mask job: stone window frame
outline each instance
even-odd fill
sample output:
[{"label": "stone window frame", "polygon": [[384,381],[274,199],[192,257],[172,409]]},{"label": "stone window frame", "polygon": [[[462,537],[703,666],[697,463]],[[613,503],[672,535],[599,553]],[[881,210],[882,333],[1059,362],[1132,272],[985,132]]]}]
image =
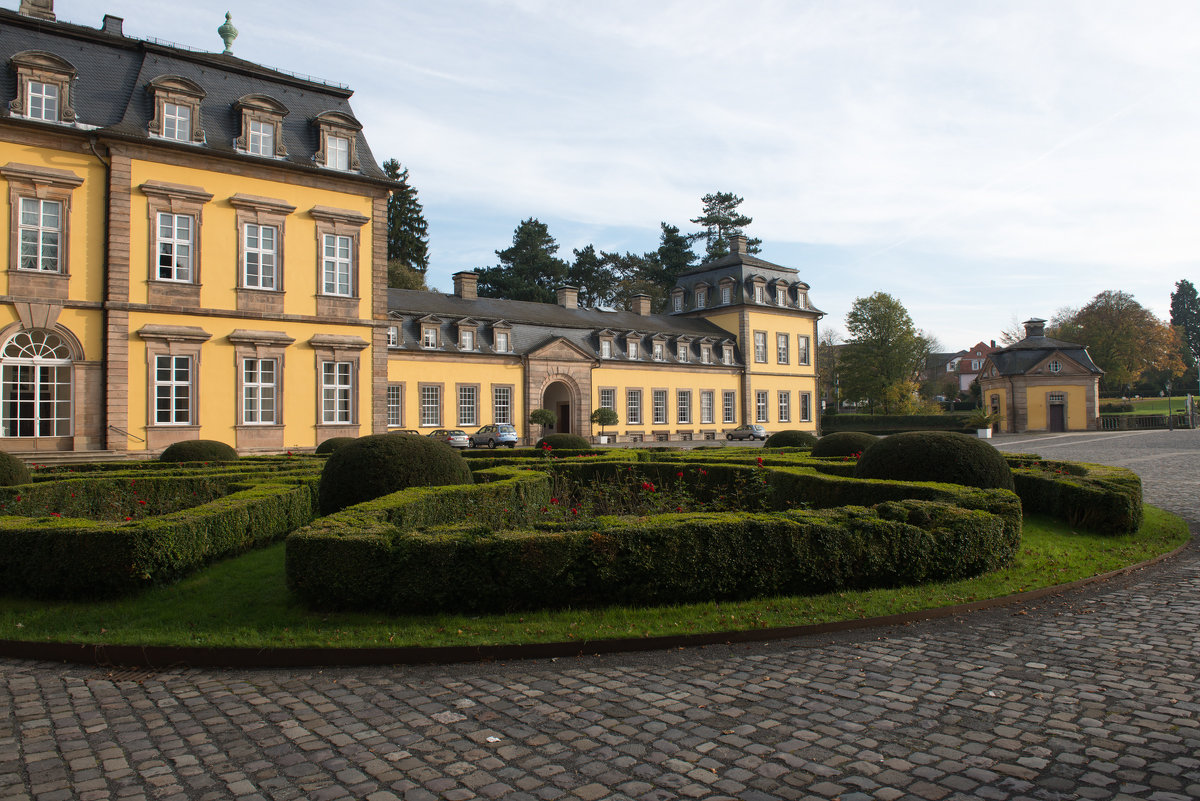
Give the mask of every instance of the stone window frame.
[{"label": "stone window frame", "polygon": [[[615,413],[616,409],[616,395],[617,387],[613,386],[601,386],[597,388],[597,408],[611,408]],[[604,392],[611,392],[611,405],[606,406],[604,402]]]},{"label": "stone window frame", "polygon": [[766,305],[767,300],[766,293],[766,280],[760,276],[752,276],[746,279],[751,291],[751,297],[754,304],[761,305]]},{"label": "stone window frame", "polygon": [[1063,368],[1062,362],[1055,358],[1047,362],[1047,371],[1053,374],[1057,374],[1061,372]]},{"label": "stone window frame", "polygon": [[[442,423],[444,416],[444,382],[418,382],[418,428],[430,428],[435,429],[442,428]],[[425,390],[436,390],[437,396],[436,410],[437,418],[435,422],[431,423],[425,422],[424,412],[425,408]]]},{"label": "stone window frame", "polygon": [[765,364],[768,362],[767,343],[767,331],[763,330],[756,330],[752,332],[753,346],[753,356],[755,363]]},{"label": "stone window frame", "polygon": [[[699,389],[699,425],[714,425],[716,416],[715,407],[715,390],[710,388],[706,389]],[[705,401],[707,397],[707,417]]]},{"label": "stone window frame", "polygon": [[[418,320],[418,326],[420,334],[419,343],[420,348],[426,350],[436,350],[440,348],[442,343],[441,328],[442,320],[434,315],[426,315]],[[433,335],[433,344],[428,343],[430,331]]]},{"label": "stone window frame", "polygon": [[719,284],[721,305],[731,305],[736,299],[734,292],[736,283],[733,278],[727,276],[719,280]]},{"label": "stone window frame", "polygon": [[811,357],[810,336],[797,333],[797,365],[804,366],[809,366],[811,363]]},{"label": "stone window frame", "polygon": [[676,423],[682,425],[688,425],[692,424],[692,413],[693,409],[692,404],[693,394],[691,389],[686,389],[680,388],[676,390]]},{"label": "stone window frame", "polygon": [[[315,221],[316,247],[316,287],[317,315],[323,317],[357,318],[361,296],[361,262],[362,256],[361,239],[362,227],[368,223],[370,218],[351,210],[318,205],[311,208],[308,213]],[[326,236],[345,236],[351,238],[350,277],[349,295],[325,294],[325,266],[324,249]]]},{"label": "stone window frame", "polygon": [[722,424],[728,425],[737,423],[737,395],[736,390],[722,390]]},{"label": "stone window frame", "polygon": [[789,296],[788,298],[789,287],[788,283],[783,279],[774,279],[771,283],[774,294],[774,303],[778,306],[785,306],[789,305]]},{"label": "stone window frame", "polygon": [[[491,324],[493,343],[493,350],[498,353],[509,353],[513,352],[512,345],[512,326],[504,320],[496,321]],[[502,334],[507,338],[506,347],[501,348],[499,338]]]},{"label": "stone window frame", "polygon": [[[234,141],[234,146],[241,154],[265,158],[284,158],[288,155],[283,140],[282,121],[289,113],[287,107],[277,100],[269,96],[260,94],[244,95],[233,104],[233,108],[240,118],[240,134]],[[249,152],[251,122],[255,122],[271,124],[274,128],[273,143],[273,157]]]},{"label": "stone window frame", "polygon": [[[205,90],[197,83],[177,75],[162,75],[151,80],[147,86],[147,91],[151,93],[154,106],[154,114],[148,125],[148,133],[152,137],[168,141],[204,144],[206,140],[201,120],[201,104],[206,95]],[[181,139],[165,136],[165,105],[168,103],[190,109],[190,129],[188,138]]]},{"label": "stone window frame", "polygon": [[778,422],[783,423],[791,423],[791,390],[777,390],[777,406]]},{"label": "stone window frame", "polygon": [[[493,384],[490,385],[490,392],[492,403],[492,423],[498,425],[502,424],[507,425],[515,425],[515,408],[516,388],[515,384]],[[506,420],[500,420],[497,411],[500,406],[496,403],[497,397],[497,392],[502,390],[508,393],[508,411]]]},{"label": "stone window frame", "polygon": [[[285,375],[285,353],[287,348],[295,342],[294,338],[281,331],[264,331],[244,329],[235,329],[225,337],[234,347],[235,382],[237,407],[235,428],[236,448],[241,449],[269,448],[280,449],[284,447]],[[244,372],[245,359],[275,360],[276,364],[275,403],[275,421],[270,423],[249,423],[245,421]]]},{"label": "stone window frame", "polygon": [[[651,425],[665,425],[669,424],[669,390],[666,388],[651,388]],[[662,401],[661,410],[661,420],[659,414],[659,402],[660,396]]]},{"label": "stone window frame", "polygon": [[400,348],[402,344],[401,331],[401,325],[397,324],[386,326],[386,344],[389,349],[393,349]]},{"label": "stone window frame", "polygon": [[700,360],[702,364],[712,364],[714,361],[712,343],[706,339],[700,341],[701,358]]},{"label": "stone window frame", "polygon": [[640,361],[642,358],[642,349],[641,347],[644,336],[641,332],[635,331],[630,331],[625,334],[626,348],[625,350],[626,358],[631,361]]},{"label": "stone window frame", "polygon": [[808,308],[808,292],[810,288],[808,284],[799,281],[792,285],[796,295],[795,306],[802,309]]},{"label": "stone window frame", "polygon": [[[147,394],[146,417],[146,446],[148,450],[157,450],[178,441],[196,438],[200,429],[201,406],[198,402],[201,396],[200,386],[202,345],[213,336],[200,327],[156,324],[146,324],[135,333],[144,341],[146,361],[146,386]],[[190,361],[190,410],[188,423],[159,423],[156,419],[156,363],[159,356],[188,357]]]},{"label": "stone window frame", "polygon": [[[235,208],[236,226],[236,259],[237,269],[236,302],[238,310],[283,313],[284,303],[285,223],[288,216],[295,212],[296,207],[280,199],[237,193],[227,200]],[[273,227],[277,230],[275,258],[275,284],[274,288],[251,287],[246,285],[245,241],[246,226],[250,224]]]},{"label": "stone window frame", "polygon": [[722,352],[721,361],[723,365],[732,366],[734,363],[734,345],[730,342],[725,342],[721,344]]},{"label": "stone window frame", "polygon": [[[358,172],[361,168],[357,152],[357,142],[358,134],[362,129],[362,125],[353,117],[344,113],[335,111],[328,111],[320,113],[312,120],[318,131],[318,148],[313,158],[314,162],[328,169],[343,171]],[[345,170],[327,163],[329,152],[328,142],[331,137],[339,137],[348,141],[348,165]]]},{"label": "stone window frame", "polygon": [[704,309],[708,307],[709,291],[711,285],[706,282],[702,281],[693,286],[693,307],[696,309]]},{"label": "stone window frame", "polygon": [[684,311],[684,289],[677,287],[671,291],[672,305],[672,310],[677,313]]},{"label": "stone window frame", "polygon": [[769,422],[769,391],[765,390],[755,390],[755,423],[760,424]]},{"label": "stone window frame", "polygon": [[812,422],[812,410],[811,393],[807,392],[798,392],[799,408],[800,413],[799,422]]},{"label": "stone window frame", "polygon": [[[362,354],[371,344],[357,335],[316,334],[309,338],[308,343],[314,353],[315,384],[314,415],[318,442],[337,436],[350,436],[357,437],[361,426],[359,411],[363,379],[362,364]],[[324,422],[323,375],[325,362],[350,363],[350,421]]]},{"label": "stone window frame", "polygon": [[643,401],[644,397],[642,388],[636,387],[626,387],[626,421],[628,425],[643,425]]},{"label": "stone window frame", "polygon": [[[156,181],[148,181],[137,187],[146,196],[149,230],[147,275],[148,289],[148,299],[151,304],[163,304],[195,308],[200,306],[202,267],[201,233],[203,226],[203,208],[214,196],[199,187]],[[191,280],[186,282],[158,279],[158,217],[160,213],[191,216],[193,220],[191,251]]]},{"label": "stone window frame", "polygon": [[[479,330],[480,324],[476,321],[470,318],[465,318],[460,320],[456,323],[457,343],[458,349],[462,352],[478,352],[480,348],[479,335]],[[464,347],[464,334],[469,333],[471,337],[471,348]]]},{"label": "stone window frame", "polygon": [[777,332],[776,355],[777,360],[776,363],[782,365],[789,365],[791,352],[790,343],[790,335],[785,332]]},{"label": "stone window frame", "polygon": [[[387,427],[392,428],[400,428],[404,427],[404,395],[405,384],[402,382],[389,382],[386,387],[385,405],[386,423]],[[393,423],[391,415],[393,408],[392,401],[393,389],[397,397],[397,401],[395,406],[396,412],[396,422]]]},{"label": "stone window frame", "polygon": [[677,362],[682,363],[690,363],[691,359],[691,341],[690,337],[680,336],[676,338],[676,350],[675,357]]},{"label": "stone window frame", "polygon": [[[466,382],[455,384],[455,392],[456,412],[455,417],[457,427],[477,427],[481,425],[479,421],[481,417],[481,384],[477,383]],[[463,390],[474,390],[473,410],[474,418],[473,422],[467,422],[463,414]]]},{"label": "stone window frame", "polygon": [[[8,290],[9,295],[30,296],[44,299],[67,300],[70,272],[71,198],[74,190],[83,184],[85,180],[71,171],[10,162],[0,168],[0,174],[9,182],[9,200],[10,204]],[[55,272],[20,269],[20,202],[22,198],[56,201],[60,203],[59,271]]]},{"label": "stone window frame", "polygon": [[[72,98],[71,84],[78,74],[74,66],[58,55],[44,51],[28,50],[17,53],[10,58],[10,66],[15,74],[16,84],[16,95],[9,105],[11,115],[22,118],[58,124],[73,124],[76,120],[76,113],[71,102]],[[58,111],[56,120],[47,120],[28,116],[27,102],[29,94],[29,86],[33,81],[58,87]]]}]

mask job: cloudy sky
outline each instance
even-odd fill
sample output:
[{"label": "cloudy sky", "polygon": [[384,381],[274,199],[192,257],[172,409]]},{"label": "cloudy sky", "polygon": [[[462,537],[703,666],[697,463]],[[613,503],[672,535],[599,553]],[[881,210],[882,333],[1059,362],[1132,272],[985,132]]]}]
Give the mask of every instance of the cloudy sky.
[{"label": "cloudy sky", "polygon": [[952,351],[999,336],[1012,322],[1083,304],[1103,289],[1125,290],[1165,319],[1176,280],[1200,281],[1200,3],[1082,0],[900,2],[767,0],[657,2],[549,0],[358,1],[332,13],[328,3],[291,0],[280,18],[278,3],[219,4],[210,0],[56,0],[59,19],[98,27],[104,12],[125,17],[125,33],[220,51],[216,29],[229,9],[240,32],[233,51],[244,59],[351,85],[352,103],[378,159],[395,157],[409,168],[430,222],[432,286],[448,289],[453,271],[494,264],[520,220],[533,216],[548,224],[564,254],[592,242],[598,249],[643,252],[657,247],[660,220],[689,229],[705,192],[728,191],[741,195],[766,259],[797,268],[830,326],[841,331],[854,298],[885,290],[903,301],[916,323]]}]

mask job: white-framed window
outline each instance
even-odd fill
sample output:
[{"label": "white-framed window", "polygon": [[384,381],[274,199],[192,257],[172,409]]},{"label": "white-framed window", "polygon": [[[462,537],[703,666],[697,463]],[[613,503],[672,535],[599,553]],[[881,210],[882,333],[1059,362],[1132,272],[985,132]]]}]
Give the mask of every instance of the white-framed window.
[{"label": "white-framed window", "polygon": [[710,390],[702,390],[700,393],[700,424],[712,424],[714,420],[714,393]]},{"label": "white-framed window", "polygon": [[677,312],[682,311],[683,305],[683,296],[681,292],[674,294],[673,299],[673,309]]},{"label": "white-framed window", "polygon": [[278,362],[274,359],[245,358],[243,362],[242,386],[243,390],[242,407],[242,423],[247,425],[262,424],[275,424],[277,420],[277,388]]},{"label": "white-framed window", "polygon": [[9,437],[70,436],[72,428],[72,361],[69,347],[53,332],[41,330],[19,331],[6,344],[0,358],[0,436]]},{"label": "white-framed window", "polygon": [[400,346],[400,331],[399,326],[393,325],[387,327],[387,347],[392,348],[396,348]]},{"label": "white-framed window", "polygon": [[690,424],[692,421],[692,394],[691,390],[677,390],[677,422],[680,424]]},{"label": "white-framed window", "polygon": [[278,239],[278,230],[275,226],[252,224],[247,223],[244,228],[243,252],[244,260],[244,287],[249,288],[272,290],[277,289]]},{"label": "white-framed window", "polygon": [[777,363],[782,364],[788,364],[790,355],[789,352],[789,335],[785,333],[777,333]]},{"label": "white-framed window", "polygon": [[397,384],[389,384],[387,387],[386,404],[387,414],[387,425],[390,427],[401,427],[403,424],[402,402],[403,394],[403,385]]},{"label": "white-framed window", "polygon": [[971,364],[971,369],[974,371],[978,371],[980,367],[980,361],[972,359]]},{"label": "white-framed window", "polygon": [[722,363],[726,365],[733,365],[733,349],[727,346],[723,348],[722,355]]},{"label": "white-framed window", "polygon": [[270,121],[250,120],[248,126],[247,152],[251,154],[270,157],[275,156],[275,123]]},{"label": "white-framed window", "polygon": [[639,358],[640,348],[637,340],[627,340],[627,355],[629,360],[636,360]]},{"label": "white-framed window", "polygon": [[473,351],[475,348],[475,334],[474,330],[468,329],[464,329],[460,331],[460,350]]},{"label": "white-framed window", "polygon": [[736,392],[727,390],[723,392],[723,424],[729,424],[736,423]]},{"label": "white-framed window", "polygon": [[323,288],[326,295],[350,296],[352,291],[351,280],[352,251],[353,245],[352,237],[340,235],[326,234],[323,238]]},{"label": "white-framed window", "polygon": [[797,335],[797,364],[802,365],[810,365],[810,356],[809,337],[806,335]]},{"label": "white-framed window", "polygon": [[345,171],[350,169],[350,141],[347,137],[328,135],[326,141],[326,161],[325,166],[335,169]]},{"label": "white-framed window", "polygon": [[799,403],[800,407],[799,412],[801,421],[806,422],[810,422],[812,418],[811,413],[811,393],[803,392],[799,394]]},{"label": "white-framed window", "polygon": [[436,326],[430,325],[422,327],[422,347],[429,349],[437,348],[438,344],[438,330]]},{"label": "white-framed window", "polygon": [[1048,363],[1048,370],[1052,373],[1059,373],[1062,369],[1062,363],[1057,360],[1053,360]]},{"label": "white-framed window", "polygon": [[191,215],[160,212],[157,216],[157,280],[191,283],[192,279],[192,257],[194,245],[195,220]]},{"label": "white-framed window", "polygon": [[155,355],[154,390],[155,401],[154,422],[159,425],[186,425],[192,423],[192,360],[190,356],[167,355]]},{"label": "white-framed window", "polygon": [[478,426],[478,387],[474,385],[459,385],[458,390],[458,426]]},{"label": "white-framed window", "polygon": [[764,423],[768,422],[768,416],[769,412],[768,405],[769,401],[768,396],[768,392],[764,390],[755,391],[756,423]]},{"label": "white-framed window", "polygon": [[701,345],[701,352],[702,362],[705,364],[711,364],[713,360],[712,353],[712,349],[710,345]]},{"label": "white-framed window", "polygon": [[687,342],[677,342],[677,352],[676,357],[678,362],[687,362],[689,354],[689,347]]},{"label": "white-framed window", "polygon": [[167,102],[163,102],[163,112],[162,137],[179,141],[190,141],[192,132],[191,114],[192,110],[190,106]]},{"label": "white-framed window", "polygon": [[20,256],[18,263],[20,269],[56,273],[61,272],[60,250],[63,230],[62,203],[58,201],[22,197],[19,202]]},{"label": "white-framed window", "polygon": [[59,101],[59,85],[52,83],[30,80],[27,85],[27,116],[31,118],[45,121],[60,122]]},{"label": "white-framed window", "polygon": [[767,363],[767,345],[766,332],[756,331],[753,336],[754,340],[754,358],[756,362],[763,363]]},{"label": "white-framed window", "polygon": [[605,339],[600,342],[601,358],[606,359],[612,358],[612,344],[610,340]]},{"label": "white-framed window", "polygon": [[705,288],[697,288],[694,293],[695,305],[696,309],[702,309],[706,307],[707,293]]},{"label": "white-framed window", "polygon": [[633,425],[640,425],[642,422],[642,393],[641,389],[627,389],[627,404],[626,419],[628,424]]},{"label": "white-framed window", "polygon": [[602,408],[616,409],[615,402],[615,389],[611,388],[601,388],[599,391],[599,406]]},{"label": "white-framed window", "polygon": [[512,388],[507,386],[498,386],[493,388],[493,422],[496,424],[512,424]]},{"label": "white-framed window", "polygon": [[425,427],[438,427],[441,423],[441,387],[436,385],[421,385],[420,390],[420,426]]},{"label": "white-framed window", "polygon": [[510,344],[509,333],[504,331],[495,332],[495,350],[498,352],[509,352],[510,348]]},{"label": "white-framed window", "polygon": [[730,284],[725,284],[720,287],[721,296],[721,303],[724,305],[729,305],[732,301],[732,288]]},{"label": "white-framed window", "polygon": [[664,361],[664,344],[660,342],[654,342],[652,348],[652,358],[656,361]]},{"label": "white-framed window", "polygon": [[758,304],[764,303],[764,287],[761,285],[755,285],[754,290],[754,302]]},{"label": "white-framed window", "polygon": [[788,391],[778,391],[778,422],[791,422],[791,393]]},{"label": "white-framed window", "polygon": [[652,393],[652,416],[653,424],[660,425],[667,423],[667,390],[655,389]]},{"label": "white-framed window", "polygon": [[353,363],[347,362],[324,361],[322,365],[322,422],[328,424],[352,423],[353,371]]}]

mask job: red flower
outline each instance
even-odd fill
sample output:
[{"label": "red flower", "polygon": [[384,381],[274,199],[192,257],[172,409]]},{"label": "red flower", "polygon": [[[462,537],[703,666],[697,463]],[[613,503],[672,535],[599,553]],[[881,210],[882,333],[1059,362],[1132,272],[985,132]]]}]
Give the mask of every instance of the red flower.
[{"label": "red flower", "polygon": [[15,499],[16,502],[20,502],[22,500],[22,496],[21,495],[17,495]]},{"label": "red flower", "polygon": [[676,473],[677,477],[678,478],[682,478],[684,475],[685,474],[681,471],[680,471]]},{"label": "red flower", "polygon": [[61,517],[61,514],[57,512],[51,512],[50,515],[53,516],[57,517]]},{"label": "red flower", "polygon": [[131,521],[133,518],[128,516],[124,519],[127,521]]},{"label": "red flower", "polygon": [[147,502],[143,499],[139,499],[138,503],[142,505],[145,505]]},{"label": "red flower", "polygon": [[571,511],[573,515],[578,515],[579,511],[577,508],[572,508]]},{"label": "red flower", "polygon": [[555,497],[552,497],[550,501],[551,504],[555,504],[556,506],[559,502],[559,499]]},{"label": "red flower", "polygon": [[681,506],[677,506],[675,511],[677,512],[681,512],[683,511]]},{"label": "red flower", "polygon": [[758,466],[762,466],[763,464],[763,459],[760,455],[760,457],[757,457],[757,462]]}]

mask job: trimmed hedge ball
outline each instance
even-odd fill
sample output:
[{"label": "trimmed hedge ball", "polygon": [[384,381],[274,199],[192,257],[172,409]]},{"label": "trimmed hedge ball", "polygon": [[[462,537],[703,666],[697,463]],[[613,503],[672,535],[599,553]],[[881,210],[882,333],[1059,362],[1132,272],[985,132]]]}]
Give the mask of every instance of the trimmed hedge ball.
[{"label": "trimmed hedge ball", "polygon": [[865,432],[846,431],[832,433],[820,438],[812,450],[811,456],[818,457],[842,457],[864,452],[870,447],[879,441],[879,437]]},{"label": "trimmed hedge ball", "polygon": [[1012,473],[1003,455],[990,445],[974,437],[954,432],[925,431],[900,433],[883,438],[863,453],[856,466],[854,477],[909,481],[934,481],[983,488],[1014,489]]},{"label": "trimmed hedge ball", "polygon": [[159,461],[168,462],[219,462],[234,461],[239,458],[236,449],[222,442],[210,440],[186,440],[174,443],[167,447],[159,457]]},{"label": "trimmed hedge ball", "polygon": [[538,440],[534,447],[540,449],[548,444],[553,449],[561,450],[564,449],[587,449],[593,446],[584,438],[578,435],[567,433],[556,433],[545,436]]},{"label": "trimmed hedge ball", "polygon": [[473,480],[467,461],[448,445],[425,437],[378,434],[361,437],[335,450],[328,458],[322,472],[318,494],[321,514],[327,515],[347,507],[411,487],[471,484]]},{"label": "trimmed hedge ball", "polygon": [[30,483],[31,477],[29,470],[23,461],[5,452],[0,451],[0,486],[12,486]]},{"label": "trimmed hedge ball", "polygon": [[315,449],[314,453],[318,455],[328,455],[332,453],[343,446],[355,441],[355,437],[332,437],[321,442]]},{"label": "trimmed hedge ball", "polygon": [[772,434],[764,441],[764,447],[813,447],[817,441],[817,437],[810,432],[798,430],[784,430]]}]

